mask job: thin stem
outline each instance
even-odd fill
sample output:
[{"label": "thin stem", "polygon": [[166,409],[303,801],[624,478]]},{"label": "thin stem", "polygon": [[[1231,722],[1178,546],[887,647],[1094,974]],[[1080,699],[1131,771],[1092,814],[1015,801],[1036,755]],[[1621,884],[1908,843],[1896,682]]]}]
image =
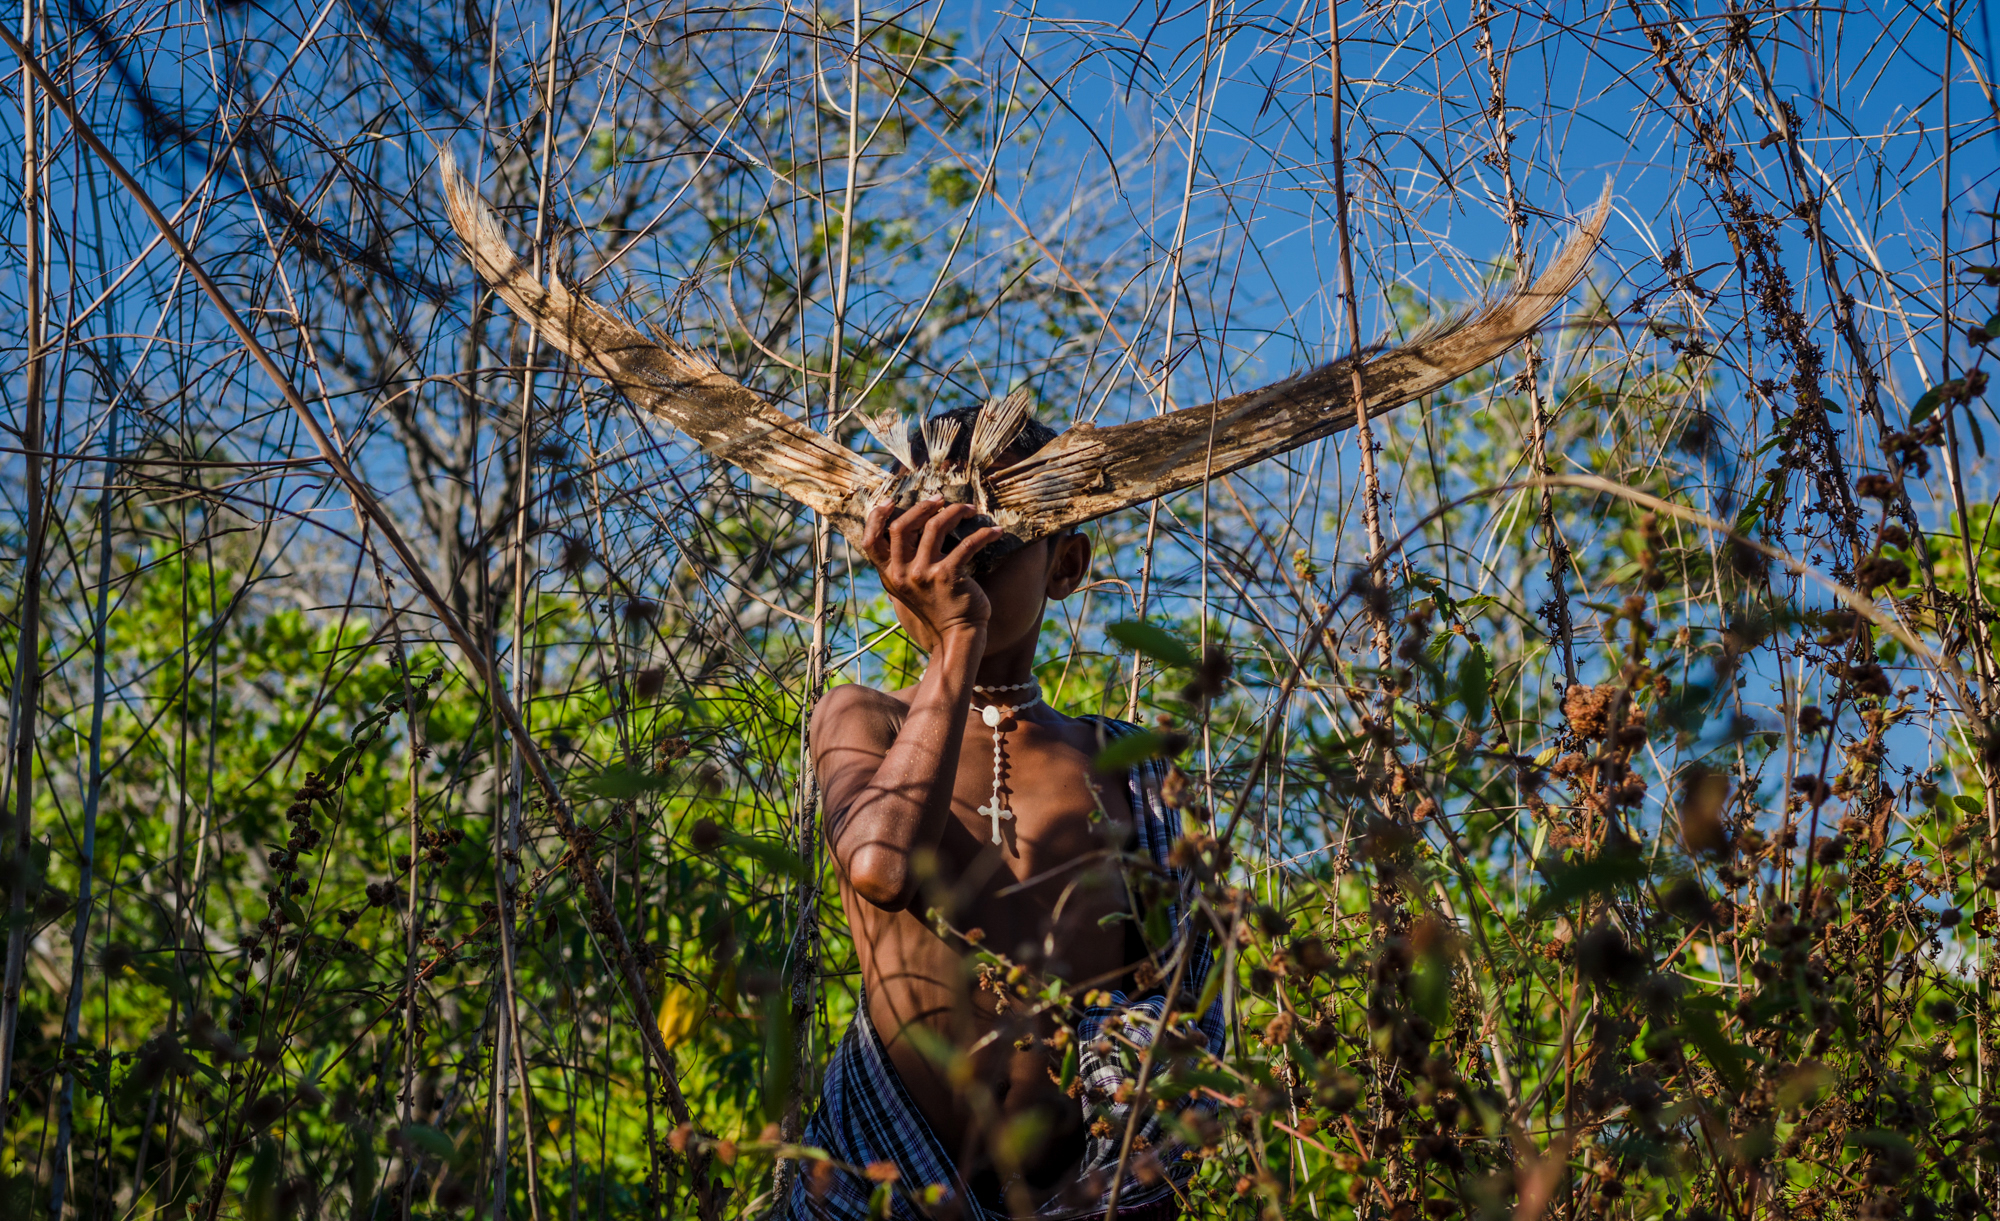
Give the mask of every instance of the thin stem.
[{"label": "thin stem", "polygon": [[75,1052],[80,1030],[89,929],[93,916],[97,823],[104,778],[103,726],[107,700],[106,641],[112,562],[111,488],[115,481],[119,413],[115,404],[110,408],[105,447],[104,491],[99,502],[96,594],[92,617],[92,706],[88,745],[89,766],[78,867],[79,887],[71,936],[71,971],[63,1025],[63,1076],[58,1107],[58,1136],[51,1164],[51,1221],[61,1221],[64,1211],[72,1122]]},{"label": "thin stem", "polygon": [[[34,787],[35,718],[40,696],[40,627],[42,590],[44,501],[42,448],[46,443],[43,420],[46,362],[42,290],[42,256],[44,225],[40,195],[41,174],[39,97],[33,81],[23,74],[22,214],[28,230],[23,244],[27,347],[21,439],[26,450],[27,515],[22,594],[15,619],[19,632],[9,726],[10,783],[13,797],[8,853],[15,880],[11,886],[4,984],[0,996],[0,1133],[9,1130],[13,1099],[11,1091],[28,930],[26,903],[32,877],[32,822]],[[32,58],[38,15],[32,6],[23,5],[21,41],[15,47],[25,66]]]}]

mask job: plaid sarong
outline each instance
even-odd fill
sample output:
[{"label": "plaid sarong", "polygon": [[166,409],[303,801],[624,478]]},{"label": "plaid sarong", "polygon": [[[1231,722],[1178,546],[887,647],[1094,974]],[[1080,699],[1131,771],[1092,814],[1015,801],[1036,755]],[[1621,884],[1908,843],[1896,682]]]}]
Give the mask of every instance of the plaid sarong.
[{"label": "plaid sarong", "polygon": [[[1131,770],[1127,789],[1136,840],[1130,847],[1166,877],[1168,944],[1151,950],[1159,985],[1137,995],[1109,992],[1110,1003],[1085,1009],[1076,1029],[1086,1125],[1107,1119],[1109,1135],[1088,1137],[1076,1181],[1100,1184],[1081,1204],[1073,1192],[1059,1192],[1035,1215],[1045,1221],[1076,1221],[1103,1215],[1123,1143],[1130,1107],[1113,1099],[1120,1085],[1134,1080],[1141,1051],[1156,1040],[1167,999],[1164,985],[1180,971],[1179,999],[1201,996],[1213,961],[1210,937],[1193,917],[1193,877],[1173,867],[1168,857],[1177,834],[1173,815],[1158,800],[1162,766],[1150,761]],[[942,1143],[909,1096],[867,1014],[864,995],[852,1025],[828,1064],[820,1104],[809,1121],[802,1142],[857,1170],[884,1161],[896,1167],[888,1214],[897,1221],[918,1221],[943,1213],[974,1221],[1001,1221],[1009,1215],[999,1201],[983,1200],[968,1187]],[[1168,1216],[1195,1167],[1194,1156],[1155,1108],[1148,1107],[1136,1133],[1119,1196],[1119,1216],[1139,1221],[1152,1215]],[[849,1170],[815,1176],[809,1162],[796,1179],[788,1214],[799,1221],[866,1221],[879,1184]],[[1220,1054],[1225,1034],[1220,996],[1199,1018],[1173,1032],[1176,1045]],[[1134,731],[1136,725],[1092,716],[1109,740]],[[1164,1076],[1168,1058],[1156,1056],[1150,1080]],[[926,1191],[941,1202],[943,1206],[926,1206]],[[1110,1042],[1109,1055],[1097,1050],[1101,1040]]]}]

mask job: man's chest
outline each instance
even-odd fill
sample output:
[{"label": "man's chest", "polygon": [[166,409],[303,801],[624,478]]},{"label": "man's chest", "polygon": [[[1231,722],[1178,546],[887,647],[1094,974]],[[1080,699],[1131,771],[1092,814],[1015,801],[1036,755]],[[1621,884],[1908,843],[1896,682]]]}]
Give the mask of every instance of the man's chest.
[{"label": "man's chest", "polygon": [[1014,721],[1001,725],[998,735],[977,724],[968,728],[954,785],[952,812],[965,835],[949,837],[961,864],[973,864],[969,857],[986,857],[984,872],[1011,875],[1012,882],[1027,882],[1053,870],[1071,868],[1116,851],[1127,839],[1131,818],[1123,779],[1097,776],[1091,766],[1093,742],[1078,742],[1079,734]]}]

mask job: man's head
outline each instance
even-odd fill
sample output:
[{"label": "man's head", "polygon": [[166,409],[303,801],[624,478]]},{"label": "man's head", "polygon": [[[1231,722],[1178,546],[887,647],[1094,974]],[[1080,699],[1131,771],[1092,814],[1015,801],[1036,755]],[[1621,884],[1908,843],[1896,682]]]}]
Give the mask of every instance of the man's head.
[{"label": "man's head", "polygon": [[[1031,650],[1048,600],[1067,598],[1087,580],[1091,551],[1088,535],[1073,529],[1009,550],[1006,540],[982,550],[973,560],[972,575],[986,593],[993,611],[988,626],[988,654],[1022,645]],[[1061,435],[1053,428],[1030,417],[985,470],[994,473],[1030,456]],[[984,404],[935,413],[930,421],[951,421],[959,425],[946,457],[949,462],[962,464],[969,460],[974,430]],[[919,466],[929,457],[920,426],[913,422],[910,429],[911,449]],[[927,652],[934,643],[923,639],[921,626],[898,605],[898,617]],[[968,522],[953,533],[956,539],[978,527]]]},{"label": "man's head", "polygon": [[[934,436],[940,424],[954,425],[951,442],[943,457],[946,465],[962,469],[971,462],[974,437],[983,412],[995,409],[998,400],[934,413],[921,423],[913,419],[908,430],[910,451],[916,467],[924,467],[931,458],[925,435],[929,430]],[[1059,436],[1059,431],[1027,415],[1006,445],[981,470],[986,474],[996,473],[1036,453]],[[981,550],[973,562],[973,576],[984,579],[1009,557],[1018,543],[1009,538]],[[953,544],[979,526],[969,521],[952,534]]]}]

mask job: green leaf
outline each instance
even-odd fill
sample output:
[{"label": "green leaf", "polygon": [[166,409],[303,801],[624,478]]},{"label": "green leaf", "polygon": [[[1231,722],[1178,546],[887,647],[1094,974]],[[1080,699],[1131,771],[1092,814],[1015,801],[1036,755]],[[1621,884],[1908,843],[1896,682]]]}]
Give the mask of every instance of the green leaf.
[{"label": "green leaf", "polygon": [[1161,735],[1149,730],[1139,730],[1113,739],[1093,760],[1093,768],[1102,775],[1113,775],[1124,772],[1144,761],[1155,758],[1163,753],[1165,744]]},{"label": "green leaf", "polygon": [[971,199],[977,190],[978,184],[971,174],[962,168],[934,164],[929,172],[928,185],[929,194],[952,208],[961,207]]},{"label": "green leaf", "polygon": [[1223,970],[1211,967],[1202,993],[1193,1010],[1197,1018],[1207,1013],[1219,997],[1226,973]]},{"label": "green leaf", "polygon": [[1227,1073],[1211,1069],[1193,1069],[1174,1073],[1163,1080],[1158,1096],[1171,1098],[1184,1096],[1206,1087],[1226,1095],[1240,1087],[1241,1081]]},{"label": "green leaf", "polygon": [[1744,1078],[1744,1066],[1740,1051],[1724,1034],[1714,1015],[1705,1008],[1691,1005],[1682,1008],[1679,1015],[1681,1029],[1702,1052],[1731,1088],[1739,1088]]},{"label": "green leaf", "polygon": [[1646,863],[1635,854],[1617,853],[1602,855],[1569,867],[1556,870],[1531,910],[1536,919],[1577,899],[1631,886],[1648,875]]},{"label": "green leaf", "polygon": [[133,973],[164,990],[176,998],[185,1001],[192,996],[191,986],[179,970],[167,964],[155,961],[150,961],[134,965]]},{"label": "green leaf", "polygon": [[1197,660],[1186,644],[1159,626],[1142,620],[1127,620],[1111,624],[1104,630],[1117,642],[1163,664],[1190,669],[1196,666]]},{"label": "green leaf", "polygon": [[324,766],[321,771],[328,781],[331,788],[338,788],[345,778],[349,766],[356,754],[356,748],[350,744],[341,748]]},{"label": "green leaf", "polygon": [[727,838],[727,842],[769,869],[796,878],[803,878],[806,874],[806,865],[799,855],[784,845],[764,837],[730,834]]},{"label": "green leaf", "polygon": [[1474,644],[1459,666],[1457,685],[1458,699],[1465,709],[1469,720],[1474,724],[1483,723],[1491,677],[1490,659],[1484,644]]},{"label": "green leaf", "polygon": [[1989,335],[2000,335],[2000,312],[1992,316],[1983,324],[1982,329],[1986,330]]},{"label": "green leaf", "polygon": [[1964,418],[1966,423],[1971,431],[1976,451],[1981,458],[1986,457],[1986,448],[1982,430],[1977,421],[1971,414],[1967,413]]},{"label": "green leaf", "polygon": [[372,1141],[366,1128],[358,1126],[353,1130],[350,1144],[351,1156],[348,1183],[350,1199],[354,1202],[355,1220],[359,1221],[373,1211],[371,1205],[378,1174],[378,1165]]},{"label": "green leaf", "polygon": [[402,1125],[399,1131],[403,1140],[423,1154],[443,1160],[450,1160],[457,1152],[455,1144],[447,1135],[435,1128],[424,1124],[411,1123]]},{"label": "green leaf", "polygon": [[303,909],[292,899],[288,896],[279,896],[279,908],[284,914],[290,923],[301,929],[308,927],[309,921]]},{"label": "green leaf", "polygon": [[259,1139],[249,1168],[247,1185],[242,1198],[242,1216],[245,1221],[273,1221],[276,1215],[276,1183],[280,1167],[279,1145],[269,1139]]},{"label": "green leaf", "polygon": [[1410,994],[1417,1012],[1430,1021],[1435,1029],[1441,1030],[1449,1025],[1451,977],[1450,963],[1440,954],[1425,954],[1417,963],[1410,986]]},{"label": "green leaf", "polygon": [[1917,1164],[1917,1151],[1910,1141],[1900,1133],[1884,1129],[1870,1129],[1859,1133],[1851,1133],[1848,1138],[1848,1144],[1874,1150],[1886,1156],[1884,1160],[1909,1166]]},{"label": "green leaf", "polygon": [[1065,1093],[1069,1090],[1075,1081],[1079,1063],[1079,1043],[1073,1038],[1064,1054],[1060,1072],[1060,1086]]},{"label": "green leaf", "polygon": [[765,1000],[765,1037],[763,1087],[766,1120],[777,1123],[786,1107],[795,1069],[795,1040],[789,998],[780,990],[774,990]]},{"label": "green leaf", "polygon": [[1933,414],[1940,400],[1939,391],[1934,388],[1924,393],[1912,406],[1909,415],[1909,424],[1913,428]]},{"label": "green leaf", "polygon": [[666,777],[621,763],[609,766],[582,783],[581,788],[590,795],[611,800],[627,800],[645,793],[660,791],[670,783]]}]

